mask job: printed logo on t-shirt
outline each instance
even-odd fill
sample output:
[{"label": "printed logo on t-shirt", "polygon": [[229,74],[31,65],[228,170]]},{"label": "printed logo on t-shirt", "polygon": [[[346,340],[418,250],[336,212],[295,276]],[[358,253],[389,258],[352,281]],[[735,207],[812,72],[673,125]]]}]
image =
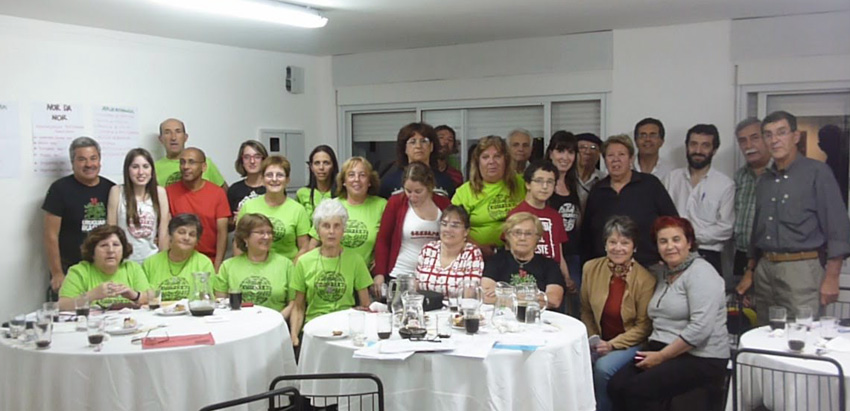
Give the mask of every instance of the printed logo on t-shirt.
[{"label": "printed logo on t-shirt", "polygon": [[267,278],[258,276],[251,276],[242,280],[240,287],[242,291],[244,301],[251,302],[258,304],[264,304],[269,298],[272,291],[272,287],[270,282]]},{"label": "printed logo on t-shirt", "polygon": [[320,273],[315,283],[316,295],[323,301],[332,303],[338,301],[343,297],[346,287],[345,279],[340,272],[327,271]]},{"label": "printed logo on t-shirt", "polygon": [[162,281],[159,287],[162,291],[161,299],[164,301],[176,301],[188,297],[190,289],[190,286],[187,280],[182,277],[172,277]]},{"label": "printed logo on t-shirt", "polygon": [[282,240],[286,234],[286,227],[285,223],[281,220],[275,217],[271,216],[267,216],[271,222],[273,227],[274,236],[273,241],[278,242]]},{"label": "printed logo on t-shirt", "polygon": [[504,220],[507,216],[508,212],[514,208],[516,204],[511,197],[505,194],[496,194],[490,201],[487,207],[490,217],[494,220]]},{"label": "printed logo on t-shirt", "polygon": [[552,224],[551,219],[544,217],[539,218],[539,219],[543,228],[543,234],[540,238],[536,247],[535,253],[550,258],[555,258],[555,248],[553,243]]},{"label": "printed logo on t-shirt", "polygon": [[237,209],[233,211],[237,216],[242,207],[246,202],[259,196],[256,192],[256,191],[252,190],[252,191],[240,200],[237,205]]},{"label": "printed logo on t-shirt", "polygon": [[101,202],[96,198],[90,198],[90,203],[84,206],[84,216],[81,225],[81,231],[86,233],[97,227],[106,223],[106,211],[105,204]]},{"label": "printed logo on t-shirt", "polygon": [[167,178],[165,186],[168,186],[174,183],[181,181],[182,177],[182,173],[179,171],[173,173]]},{"label": "printed logo on t-shirt", "polygon": [[558,212],[562,217],[564,226],[567,233],[571,232],[575,227],[576,221],[579,217],[577,207],[572,203],[564,203],[559,207]]},{"label": "printed logo on t-shirt", "polygon": [[139,226],[135,225],[131,219],[128,229],[130,235],[135,238],[150,238],[153,232],[154,232],[156,219],[154,214],[151,212],[144,212],[139,215]]},{"label": "printed logo on t-shirt", "polygon": [[343,247],[350,249],[355,249],[365,244],[369,234],[366,224],[358,220],[349,219],[346,226],[341,243],[342,243]]},{"label": "printed logo on t-shirt", "polygon": [[523,269],[519,269],[519,272],[511,275],[510,285],[516,286],[528,283],[536,283],[536,279],[525,270]]},{"label": "printed logo on t-shirt", "polygon": [[413,239],[434,239],[439,238],[439,232],[428,230],[415,230],[410,232],[410,237]]}]

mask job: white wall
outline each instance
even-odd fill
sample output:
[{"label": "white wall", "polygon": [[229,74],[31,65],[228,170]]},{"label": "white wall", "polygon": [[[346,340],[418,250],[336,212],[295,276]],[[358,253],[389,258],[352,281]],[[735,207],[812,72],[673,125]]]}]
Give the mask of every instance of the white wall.
[{"label": "white wall", "polygon": [[[0,249],[4,250],[0,263],[0,319],[6,320],[12,311],[31,311],[42,301],[47,283],[47,271],[41,244],[42,214],[40,207],[51,178],[37,177],[32,174],[30,106],[32,102],[61,101],[80,103],[84,105],[103,104],[138,107],[142,140],[139,145],[152,150],[156,158],[163,155],[156,138],[158,123],[169,116],[184,119],[190,136],[188,144],[200,146],[214,159],[229,182],[238,180],[233,164],[240,141],[256,137],[259,128],[303,129],[310,144],[336,144],[336,122],[330,58],[268,52],[180,41],[0,16],[0,100],[19,103],[22,147],[19,153],[3,153],[4,156],[20,156],[22,163],[18,178],[0,179],[0,192],[6,193],[0,209],[7,217],[0,227]],[[288,94],[283,87],[286,65],[304,66],[306,74],[305,94]],[[113,181],[120,181],[120,176],[109,175]]]}]

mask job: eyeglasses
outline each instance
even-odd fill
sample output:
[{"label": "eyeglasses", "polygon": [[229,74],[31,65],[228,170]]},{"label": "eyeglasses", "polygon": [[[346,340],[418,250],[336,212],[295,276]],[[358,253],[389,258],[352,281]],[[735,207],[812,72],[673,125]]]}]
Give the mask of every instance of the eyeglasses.
[{"label": "eyeglasses", "polygon": [[276,179],[281,180],[287,178],[287,174],[280,172],[269,172],[264,174],[265,179]]},{"label": "eyeglasses", "polygon": [[461,222],[453,222],[441,221],[440,224],[441,227],[455,229],[465,228],[465,225]]},{"label": "eyeglasses", "polygon": [[584,152],[594,151],[598,149],[598,146],[594,144],[590,144],[592,145],[579,145],[578,147],[579,151]]},{"label": "eyeglasses", "polygon": [[242,156],[242,160],[245,161],[249,161],[253,160],[257,161],[261,161],[264,159],[262,154],[257,154],[252,155],[248,154],[245,154],[243,155]]},{"label": "eyeglasses", "polygon": [[556,184],[556,180],[552,179],[547,179],[538,178],[530,180],[534,183],[544,186],[553,186]]},{"label": "eyeglasses", "polygon": [[269,230],[261,230],[263,231],[255,230],[257,231],[252,231],[249,233],[257,235],[261,237],[269,237],[273,236],[273,232]]},{"label": "eyeglasses", "polygon": [[429,138],[425,138],[419,139],[412,138],[408,140],[407,140],[406,144],[409,146],[414,146],[418,144],[425,145],[429,144],[430,143],[430,139]]},{"label": "eyeglasses", "polygon": [[509,232],[510,235],[517,238],[531,237],[535,237],[538,235],[537,232],[533,231],[517,230],[513,230]]}]

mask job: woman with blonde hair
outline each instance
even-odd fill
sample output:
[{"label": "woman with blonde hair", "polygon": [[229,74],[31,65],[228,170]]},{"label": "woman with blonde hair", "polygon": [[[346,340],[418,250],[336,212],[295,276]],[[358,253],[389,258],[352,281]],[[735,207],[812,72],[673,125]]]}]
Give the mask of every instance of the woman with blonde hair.
[{"label": "woman with blonde hair", "polygon": [[493,255],[496,247],[502,246],[501,232],[502,224],[510,211],[524,200],[526,193],[525,184],[515,171],[513,162],[509,160],[507,144],[500,136],[488,136],[480,139],[470,159],[470,179],[459,188],[452,199],[452,203],[462,207],[469,213],[471,222],[470,241],[479,246],[485,256]]}]

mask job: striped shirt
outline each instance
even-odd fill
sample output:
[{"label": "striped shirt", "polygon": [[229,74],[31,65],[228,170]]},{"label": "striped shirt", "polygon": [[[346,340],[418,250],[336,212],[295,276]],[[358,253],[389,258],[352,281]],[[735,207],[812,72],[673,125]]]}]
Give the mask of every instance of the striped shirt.
[{"label": "striped shirt", "polygon": [[735,214],[734,231],[735,246],[737,251],[747,252],[750,242],[755,212],[755,190],[758,177],[755,173],[749,166],[745,165],[738,170],[735,174],[734,179],[736,189],[734,201],[734,210]]}]

